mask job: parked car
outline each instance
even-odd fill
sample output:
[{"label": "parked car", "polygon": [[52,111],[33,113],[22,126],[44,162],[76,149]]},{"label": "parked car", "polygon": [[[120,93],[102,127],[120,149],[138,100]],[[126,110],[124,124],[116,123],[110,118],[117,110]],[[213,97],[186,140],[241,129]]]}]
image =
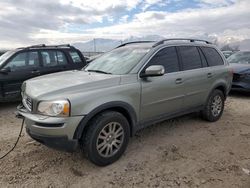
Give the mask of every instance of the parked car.
[{"label": "parked car", "polygon": [[25,81],[22,87],[23,104],[18,107],[19,114],[25,118],[27,133],[34,139],[48,146],[69,151],[75,150],[79,145],[90,160],[97,165],[103,166],[114,162],[123,154],[128,144],[129,138],[137,131],[149,125],[171,118],[194,112],[201,112],[203,118],[211,122],[217,121],[221,117],[224,107],[224,102],[231,87],[232,73],[223,55],[215,46],[208,42],[191,39],[166,39],[158,42],[142,42],[126,43],[94,60],[81,71],[70,71],[44,76]]},{"label": "parked car", "polygon": [[233,73],[234,71],[233,77],[232,90],[245,91],[250,92],[250,51],[240,51],[230,56],[227,60],[230,64],[233,69]]},{"label": "parked car", "polygon": [[77,69],[83,68],[86,64],[86,62],[83,56],[79,50],[72,46],[68,45],[49,46],[43,45],[37,45],[28,47],[15,49],[7,52],[0,57],[0,102],[19,100],[21,99],[21,86],[23,82],[28,79],[46,74],[62,71]]},{"label": "parked car", "polygon": [[235,53],[235,51],[222,51],[223,55],[227,58],[231,56],[231,55]]}]

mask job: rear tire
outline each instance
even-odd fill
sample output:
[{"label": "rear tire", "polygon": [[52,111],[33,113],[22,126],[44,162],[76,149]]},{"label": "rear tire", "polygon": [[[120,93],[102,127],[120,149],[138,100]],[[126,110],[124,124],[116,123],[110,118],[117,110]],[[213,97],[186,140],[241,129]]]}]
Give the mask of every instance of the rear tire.
[{"label": "rear tire", "polygon": [[83,151],[86,155],[89,160],[95,164],[99,166],[105,166],[110,164],[114,162],[119,159],[126,149],[129,139],[129,124],[127,120],[121,113],[113,111],[106,111],[96,116],[89,122],[88,127],[89,127],[87,131],[83,136],[82,141]]},{"label": "rear tire", "polygon": [[202,113],[203,120],[204,119],[211,122],[215,122],[215,121],[219,120],[223,113],[224,109],[225,97],[222,91],[216,89],[211,93],[209,97],[206,105],[204,109],[201,113]]}]

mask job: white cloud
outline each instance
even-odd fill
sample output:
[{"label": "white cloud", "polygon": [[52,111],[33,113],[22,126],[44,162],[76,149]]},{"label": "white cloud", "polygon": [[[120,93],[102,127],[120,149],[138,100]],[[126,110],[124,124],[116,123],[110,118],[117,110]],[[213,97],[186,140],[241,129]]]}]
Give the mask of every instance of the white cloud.
[{"label": "white cloud", "polygon": [[228,5],[232,3],[237,2],[234,0],[195,0],[198,2],[210,5],[218,5],[216,6],[220,5],[218,6],[225,5],[223,6]]},{"label": "white cloud", "polygon": [[[225,7],[200,9],[190,9],[181,11],[174,13],[165,12],[161,11],[148,11],[136,14],[131,22],[107,27],[93,29],[89,30],[97,35],[101,35],[104,33],[109,34],[110,36],[119,34],[124,37],[134,35],[138,35],[157,34],[162,35],[166,37],[175,37],[192,36],[192,37],[209,35],[214,36],[218,36],[220,40],[224,40],[228,37],[234,37],[239,39],[239,40],[243,39],[250,38],[250,32],[249,11],[250,1],[244,0],[246,1],[240,1],[234,4]],[[233,32],[236,31],[237,35]]]},{"label": "white cloud", "polygon": [[124,7],[128,10],[130,10],[136,7],[141,1],[142,0],[110,0],[106,1],[102,0],[76,0],[72,1],[64,0],[60,0],[61,3],[67,5],[69,5],[81,8],[82,9],[87,9],[94,10],[102,12],[113,8],[120,7]]},{"label": "white cloud", "polygon": [[129,15],[125,15],[120,18],[120,23],[127,23],[128,21]]},{"label": "white cloud", "polygon": [[171,1],[169,0],[145,0],[143,3],[142,10],[145,11],[146,10],[150,7],[154,5],[162,6],[166,5]]},{"label": "white cloud", "polygon": [[[156,11],[149,11],[148,8],[154,5],[161,6],[161,2],[165,5],[170,2],[181,2],[181,0],[117,0],[104,1],[98,0],[76,0],[72,1],[64,0],[54,1],[34,0],[4,0],[0,2],[0,42],[3,47],[13,47],[37,43],[69,43],[88,40],[101,37],[106,38],[123,39],[131,36],[160,35],[167,37],[218,37],[220,41],[226,41],[230,39],[239,40],[250,38],[249,8],[250,4],[250,0],[195,0],[199,4],[201,8],[192,8],[176,11],[178,12]],[[100,26],[105,20],[109,22],[108,26]],[[132,10],[139,13],[131,15]]]}]

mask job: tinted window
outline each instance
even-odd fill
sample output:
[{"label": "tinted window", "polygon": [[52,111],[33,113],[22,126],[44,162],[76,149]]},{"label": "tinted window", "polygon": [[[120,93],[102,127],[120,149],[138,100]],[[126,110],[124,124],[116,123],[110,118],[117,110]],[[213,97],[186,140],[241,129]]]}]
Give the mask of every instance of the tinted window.
[{"label": "tinted window", "polygon": [[200,57],[200,55],[196,47],[190,46],[180,46],[182,47],[178,47],[178,48],[180,52],[181,58],[182,58],[183,70],[188,70],[200,68],[202,67],[202,63]]},{"label": "tinted window", "polygon": [[0,56],[0,66],[9,58],[16,52],[14,51],[9,51],[5,53]]},{"label": "tinted window", "polygon": [[224,63],[221,57],[217,51],[213,48],[206,47],[202,47],[202,51],[203,51],[206,58],[209,66],[214,66],[223,65]]},{"label": "tinted window", "polygon": [[81,59],[78,53],[76,52],[73,51],[69,52],[69,53],[71,57],[73,62],[76,63],[81,63]]},{"label": "tinted window", "polygon": [[160,65],[164,66],[166,74],[167,73],[175,72],[179,71],[179,67],[177,55],[175,47],[169,47],[165,48],[156,53],[155,55],[150,61],[146,67],[146,68],[150,66],[151,65]]},{"label": "tinted window", "polygon": [[207,67],[208,65],[205,57],[203,52],[198,48],[198,49],[202,63],[203,68],[204,67]]},{"label": "tinted window", "polygon": [[39,66],[38,52],[24,52],[24,53],[20,53],[18,54],[12,59],[10,61],[5,67],[10,67],[12,71],[17,71],[15,70],[30,68]]},{"label": "tinted window", "polygon": [[67,64],[67,60],[65,54],[64,53],[60,51],[56,51],[57,61],[59,65],[63,65]]},{"label": "tinted window", "polygon": [[38,52],[28,52],[28,62],[29,66],[39,66],[39,59]]},{"label": "tinted window", "polygon": [[43,66],[47,67],[51,67],[60,65],[64,65],[68,63],[67,62],[65,55],[60,51],[50,50],[46,50],[48,51],[42,51],[41,53],[43,62]]}]

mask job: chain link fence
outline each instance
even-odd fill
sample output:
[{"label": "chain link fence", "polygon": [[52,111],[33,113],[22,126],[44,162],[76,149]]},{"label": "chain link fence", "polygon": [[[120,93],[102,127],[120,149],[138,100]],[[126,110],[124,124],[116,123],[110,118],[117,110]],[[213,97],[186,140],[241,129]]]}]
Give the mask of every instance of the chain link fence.
[{"label": "chain link fence", "polygon": [[83,55],[87,57],[95,56],[101,54],[105,52],[82,52]]}]

